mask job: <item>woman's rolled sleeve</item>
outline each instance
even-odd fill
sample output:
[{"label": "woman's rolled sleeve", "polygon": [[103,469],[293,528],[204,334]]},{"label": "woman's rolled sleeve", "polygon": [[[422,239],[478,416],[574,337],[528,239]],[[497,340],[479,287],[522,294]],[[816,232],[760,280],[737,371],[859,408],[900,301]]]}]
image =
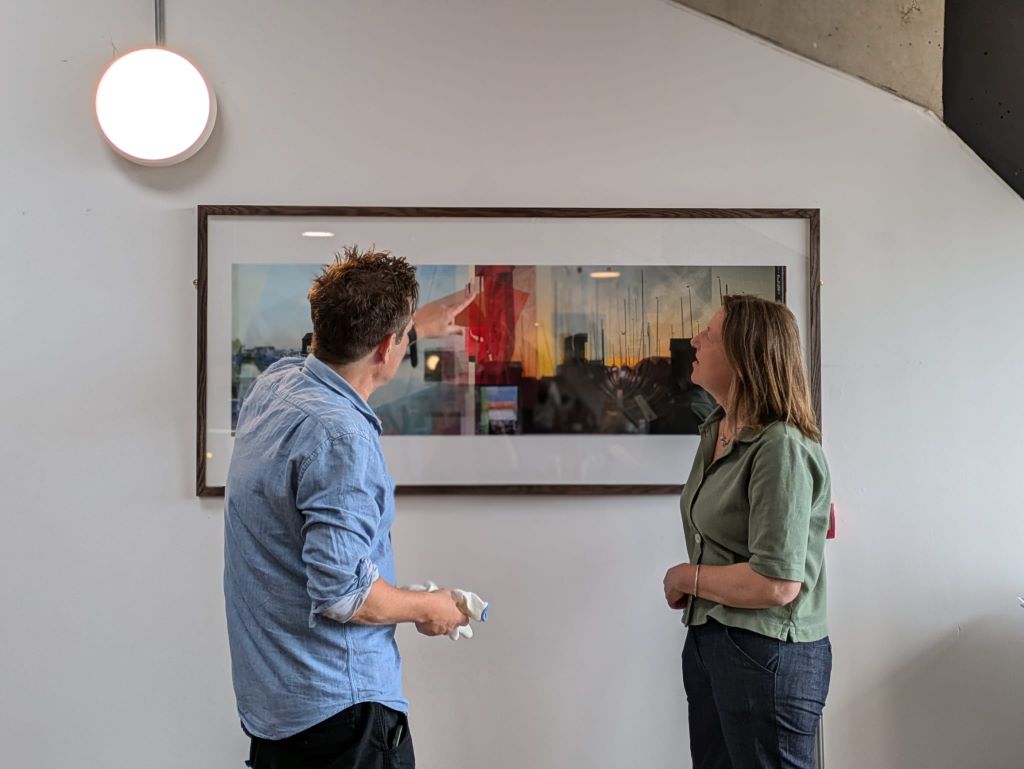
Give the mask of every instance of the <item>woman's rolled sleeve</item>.
[{"label": "woman's rolled sleeve", "polygon": [[760,446],[751,468],[749,486],[750,518],[748,544],[750,554],[749,565],[755,571],[767,577],[800,582],[804,581],[812,506],[813,480],[808,453],[797,438],[784,433]]}]

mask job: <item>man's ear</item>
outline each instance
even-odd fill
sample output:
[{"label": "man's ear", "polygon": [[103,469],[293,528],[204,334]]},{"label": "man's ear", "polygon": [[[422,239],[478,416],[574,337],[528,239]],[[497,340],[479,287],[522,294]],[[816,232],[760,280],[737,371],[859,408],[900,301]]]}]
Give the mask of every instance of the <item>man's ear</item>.
[{"label": "man's ear", "polygon": [[375,355],[377,362],[385,364],[389,362],[390,356],[396,354],[396,334],[389,334],[375,347]]}]

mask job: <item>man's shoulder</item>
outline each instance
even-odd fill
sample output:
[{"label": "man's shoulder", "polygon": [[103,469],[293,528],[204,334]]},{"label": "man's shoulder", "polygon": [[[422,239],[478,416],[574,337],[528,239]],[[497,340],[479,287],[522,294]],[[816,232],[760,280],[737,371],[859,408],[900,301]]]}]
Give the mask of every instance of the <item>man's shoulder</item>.
[{"label": "man's shoulder", "polygon": [[366,419],[355,407],[349,399],[331,388],[305,370],[303,358],[283,358],[267,368],[258,380],[251,395],[269,402],[276,402],[285,409],[293,412],[305,423],[307,429],[319,434],[320,440],[336,440],[351,436],[362,438],[369,437],[371,431]]},{"label": "man's shoulder", "polygon": [[295,378],[301,368],[302,358],[286,357],[274,362],[261,372],[254,382],[251,389],[246,397],[249,398],[253,397],[268,396],[290,380]]},{"label": "man's shoulder", "polygon": [[324,441],[343,443],[350,441],[357,443],[371,442],[377,439],[377,434],[371,428],[366,418],[349,399],[316,381],[307,380],[293,387],[279,389],[278,395],[292,407],[304,413]]},{"label": "man's shoulder", "polygon": [[284,357],[272,363],[264,372],[264,376],[270,377],[300,368],[303,365],[304,359],[300,357]]}]

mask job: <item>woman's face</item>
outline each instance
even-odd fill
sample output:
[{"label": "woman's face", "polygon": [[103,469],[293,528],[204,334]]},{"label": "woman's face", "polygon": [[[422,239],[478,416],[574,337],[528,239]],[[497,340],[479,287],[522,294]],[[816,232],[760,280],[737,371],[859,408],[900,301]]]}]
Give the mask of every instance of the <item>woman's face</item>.
[{"label": "woman's face", "polygon": [[695,336],[691,343],[696,352],[691,378],[694,383],[704,388],[721,404],[728,394],[734,375],[726,356],[722,334],[722,326],[724,318],[724,309],[720,309],[711,319],[707,328]]}]

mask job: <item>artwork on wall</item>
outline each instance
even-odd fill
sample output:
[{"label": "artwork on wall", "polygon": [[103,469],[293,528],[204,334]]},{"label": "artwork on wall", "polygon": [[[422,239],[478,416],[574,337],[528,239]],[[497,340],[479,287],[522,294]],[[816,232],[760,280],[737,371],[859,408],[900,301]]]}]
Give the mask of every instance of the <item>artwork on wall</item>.
[{"label": "artwork on wall", "polygon": [[507,492],[614,493],[679,491],[697,445],[697,427],[715,406],[709,395],[690,381],[693,336],[705,327],[726,294],[747,293],[789,303],[802,327],[816,402],[818,390],[818,258],[817,210],[567,209],[393,209],[200,206],[199,213],[199,314],[197,494],[222,495],[238,411],[253,380],[276,359],[307,354],[312,331],[306,294],[315,275],[346,246],[375,247],[406,257],[416,266],[421,307],[433,303],[458,306],[459,335],[418,338],[394,379],[374,393],[369,402],[384,423],[383,447],[400,492]]},{"label": "artwork on wall", "polygon": [[[468,304],[455,319],[462,333],[433,339],[420,336],[406,366],[369,400],[389,435],[693,434],[715,406],[709,395],[689,380],[694,351],[689,340],[705,326],[728,293],[748,293],[783,302],[786,268],[769,266],[489,265],[416,265],[422,303]],[[233,430],[245,393],[258,374],[282,357],[302,355],[312,335],[306,293],[322,264],[232,264],[232,356],[231,417]]]}]

